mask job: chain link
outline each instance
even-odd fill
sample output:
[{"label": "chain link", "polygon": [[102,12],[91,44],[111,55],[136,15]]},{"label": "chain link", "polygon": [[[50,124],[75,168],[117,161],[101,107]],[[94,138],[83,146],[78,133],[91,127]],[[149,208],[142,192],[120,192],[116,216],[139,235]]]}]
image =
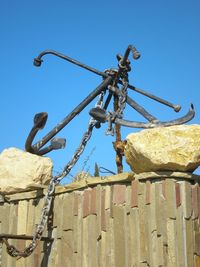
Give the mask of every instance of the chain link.
[{"label": "chain link", "polygon": [[118,117],[121,118],[123,117],[123,113],[126,105],[127,92],[128,86],[128,72],[127,74],[128,69],[127,68],[121,73],[122,83],[121,94],[120,93],[118,104],[118,110],[116,112]]},{"label": "chain link", "polygon": [[[122,80],[122,89],[121,87],[118,103],[118,108],[116,112],[114,111],[109,111],[107,117],[108,122],[108,126],[105,132],[106,135],[110,135],[114,136],[114,129],[112,125],[114,122],[116,117],[121,118],[123,118],[123,114],[126,104],[127,95],[128,83],[128,73],[129,69],[128,66],[129,66],[127,62],[127,66],[123,66],[123,69],[120,75],[120,76]],[[112,87],[111,84],[110,86]],[[121,68],[121,65],[120,66]]]},{"label": "chain link", "polygon": [[[47,223],[50,211],[53,198],[53,195],[55,191],[55,186],[60,183],[60,182],[65,176],[69,174],[69,173],[76,163],[80,157],[84,150],[92,134],[93,129],[97,122],[95,119],[91,118],[89,122],[88,128],[87,130],[84,134],[80,143],[80,144],[72,158],[64,168],[62,172],[58,175],[53,177],[51,180],[47,190],[47,193],[44,199],[44,203],[41,215],[40,223],[36,226],[36,229],[33,238],[32,242],[22,251],[20,251],[14,246],[9,244],[8,240],[6,238],[2,239],[7,248],[7,251],[10,256],[15,257],[27,257],[32,254],[32,253],[38,244],[42,237],[45,227]],[[97,103],[96,103],[95,107],[103,107],[103,98],[106,92],[102,92],[99,96]]]}]

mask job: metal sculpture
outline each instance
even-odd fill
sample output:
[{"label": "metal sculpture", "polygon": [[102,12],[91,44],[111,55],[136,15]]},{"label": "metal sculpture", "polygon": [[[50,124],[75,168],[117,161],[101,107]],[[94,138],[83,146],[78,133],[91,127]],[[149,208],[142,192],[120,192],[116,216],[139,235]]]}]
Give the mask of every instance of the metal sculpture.
[{"label": "metal sculpture", "polygon": [[[7,234],[0,235],[0,242],[4,242],[7,248],[7,252],[13,257],[28,257],[34,250],[41,239],[49,215],[53,197],[55,191],[55,187],[69,172],[79,158],[91,136],[94,127],[99,128],[102,123],[108,123],[106,134],[114,135],[113,123],[115,124],[116,136],[116,151],[120,162],[120,145],[118,148],[117,143],[121,141],[120,130],[120,126],[124,126],[138,128],[151,128],[161,126],[168,126],[185,123],[191,120],[195,114],[192,103],[190,110],[184,117],[174,120],[166,122],[161,122],[155,117],[149,113],[132,99],[127,94],[128,88],[146,96],[163,104],[172,108],[177,112],[179,111],[181,107],[164,100],[135,87],[129,84],[128,79],[128,73],[131,69],[128,57],[131,51],[134,59],[138,59],[140,56],[139,52],[131,44],[126,50],[124,56],[117,55],[118,63],[118,69],[109,69],[103,72],[97,70],[68,57],[54,51],[48,50],[41,53],[38,57],[34,59],[34,63],[36,66],[40,66],[42,62],[42,57],[47,54],[52,54],[57,56],[103,77],[102,83],[92,92],[70,113],[55,127],[44,137],[34,145],[32,143],[38,131],[44,127],[47,120],[48,114],[44,112],[36,114],[34,118],[34,125],[30,132],[25,145],[27,151],[39,155],[43,155],[55,149],[63,148],[65,145],[65,139],[61,138],[55,138],[54,136],[61,130],[78,114],[95,98],[99,95],[96,105],[90,111],[91,118],[89,122],[88,128],[83,137],[78,148],[72,158],[64,168],[62,172],[56,176],[52,177],[47,190],[44,200],[44,205],[42,210],[40,222],[37,226],[31,243],[21,251],[7,241],[11,238],[20,239],[22,236],[11,236]],[[130,121],[123,118],[123,113],[126,103],[142,115],[148,122],[146,123]],[[112,98],[114,98],[114,111],[105,112]],[[50,145],[44,148],[42,148],[48,141],[51,141]],[[102,100],[108,91],[107,98],[105,102]],[[26,237],[26,239],[31,239],[31,237]],[[121,163],[119,162],[119,168]]]},{"label": "metal sculpture", "polygon": [[[29,134],[25,145],[26,151],[39,155],[43,155],[53,150],[63,148],[65,147],[65,138],[55,138],[55,135],[59,132],[94,99],[99,96],[96,106],[90,110],[89,114],[93,118],[90,123],[87,131],[82,140],[90,138],[93,127],[99,128],[102,123],[108,123],[106,134],[114,135],[114,131],[113,124],[115,124],[116,140],[114,146],[119,158],[117,165],[118,165],[118,173],[122,170],[121,166],[120,149],[116,144],[121,142],[120,126],[123,126],[135,128],[144,128],[163,127],[185,123],[191,120],[195,116],[194,108],[192,104],[187,114],[180,118],[170,121],[164,122],[160,121],[132,99],[128,94],[128,88],[169,107],[174,109],[175,112],[179,112],[182,106],[176,105],[129,84],[128,78],[128,74],[131,70],[129,55],[131,52],[134,60],[140,59],[140,54],[133,45],[129,45],[125,52],[124,56],[117,54],[118,68],[114,69],[107,69],[103,72],[95,69],[91,67],[60,53],[50,50],[46,50],[38,55],[34,60],[34,65],[38,67],[42,64],[44,56],[50,54],[70,62],[91,72],[101,76],[103,80],[99,86],[94,90],[71,112],[44,137],[33,145],[33,141],[38,131],[44,128],[47,120],[48,114],[44,112],[36,114],[34,118],[34,125]],[[147,123],[128,120],[123,118],[123,113],[126,103],[143,116],[147,121]],[[78,151],[75,155],[75,159],[68,164],[63,173],[67,174],[69,169],[69,165],[74,165],[84,148],[87,142],[87,139],[79,146]],[[114,110],[108,112],[106,111],[112,98],[114,99]],[[50,145],[44,148],[43,147],[50,141],[51,141]],[[108,94],[106,100],[102,102],[107,92]]]}]

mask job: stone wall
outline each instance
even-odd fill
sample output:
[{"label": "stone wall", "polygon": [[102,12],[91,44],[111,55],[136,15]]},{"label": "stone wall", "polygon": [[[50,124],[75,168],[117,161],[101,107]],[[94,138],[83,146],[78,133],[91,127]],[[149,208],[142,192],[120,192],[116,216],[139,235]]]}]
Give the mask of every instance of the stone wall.
[{"label": "stone wall", "polygon": [[[7,267],[47,267],[81,267],[108,267],[142,267],[146,266],[155,267],[162,266],[169,267],[200,267],[200,197],[199,176],[186,173],[160,172],[154,173],[150,172],[137,175],[126,173],[120,175],[109,177],[93,178],[66,186],[57,186],[52,211],[44,236],[53,237],[54,241],[42,241],[31,256],[17,260],[6,253],[5,245],[0,243],[0,267]],[[2,196],[0,207],[0,233],[32,235],[35,225],[39,222],[45,188],[32,191],[12,194]],[[31,241],[24,240],[13,240],[12,242],[21,249]]]}]

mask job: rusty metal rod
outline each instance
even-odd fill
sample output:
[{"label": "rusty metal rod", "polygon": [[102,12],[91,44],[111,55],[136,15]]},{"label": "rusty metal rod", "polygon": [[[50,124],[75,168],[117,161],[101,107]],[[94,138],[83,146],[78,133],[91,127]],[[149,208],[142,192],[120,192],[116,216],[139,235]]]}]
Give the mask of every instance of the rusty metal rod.
[{"label": "rusty metal rod", "polygon": [[53,137],[60,131],[77,115],[87,106],[90,102],[104,90],[106,90],[107,87],[111,82],[113,78],[114,77],[109,76],[91,93],[71,112],[45,136],[33,146],[33,149],[37,151],[42,147]]},{"label": "rusty metal rod", "polygon": [[127,96],[127,98],[126,102],[139,113],[149,121],[152,122],[158,122],[158,119],[154,116],[152,115],[148,112],[141,106],[132,99],[131,98]]},{"label": "rusty metal rod", "polygon": [[[1,235],[0,233],[0,242],[3,239],[15,239],[28,240],[32,240],[33,238],[33,236],[25,235],[9,234],[2,233]],[[49,241],[53,242],[54,240],[54,238],[48,237],[41,237],[41,241]]]},{"label": "rusty metal rod", "polygon": [[[133,108],[145,118],[149,121],[152,122],[157,122],[158,120],[157,118],[149,113],[141,106],[137,103],[131,98],[128,95],[126,99],[127,104],[128,104]],[[117,87],[110,87],[109,90],[114,93],[115,93],[119,96],[121,92],[120,91]]]},{"label": "rusty metal rod", "polygon": [[88,70],[89,71],[101,76],[105,78],[107,78],[109,75],[94,68],[80,62],[65,55],[60,53],[53,50],[46,50],[42,52],[34,59],[34,65],[38,67],[40,67],[43,61],[42,58],[44,55],[51,54],[63,59],[71,63],[79,66],[83,68]]},{"label": "rusty metal rod", "polygon": [[[174,109],[174,111],[179,112],[181,108],[181,106],[179,105],[175,105],[170,102],[163,99],[154,95],[143,90],[135,87],[135,86],[128,84],[128,88],[129,88],[134,91],[148,97],[149,98],[154,100],[160,103],[170,107]],[[121,84],[121,81],[118,82]]]},{"label": "rusty metal rod", "polygon": [[[42,57],[47,54],[51,54],[61,58],[81,67],[88,70],[89,71],[101,76],[105,78],[109,77],[110,75],[104,72],[98,70],[94,68],[80,62],[65,55],[60,53],[53,50],[46,50],[42,52],[34,59],[34,65],[39,67],[42,63],[43,62]],[[129,88],[152,99],[170,107],[172,107],[176,112],[180,111],[181,107],[180,105],[175,105],[165,100],[154,95],[144,91],[144,90],[137,88],[134,86],[129,84],[128,87]],[[136,59],[138,59],[140,55],[136,48],[131,45],[129,45],[125,52],[124,56],[122,60],[121,64],[124,65],[131,51],[133,52],[133,57]],[[119,77],[121,70],[118,73],[117,77]],[[122,84],[122,81],[121,80],[117,81],[121,84]]]}]

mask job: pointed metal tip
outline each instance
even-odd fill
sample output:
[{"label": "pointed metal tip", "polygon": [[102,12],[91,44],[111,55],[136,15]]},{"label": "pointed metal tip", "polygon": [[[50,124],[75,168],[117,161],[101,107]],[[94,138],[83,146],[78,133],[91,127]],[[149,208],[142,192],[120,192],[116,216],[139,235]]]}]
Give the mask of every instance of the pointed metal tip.
[{"label": "pointed metal tip", "polygon": [[179,112],[181,110],[181,106],[179,105],[175,105],[174,107],[174,111],[177,112]]}]

